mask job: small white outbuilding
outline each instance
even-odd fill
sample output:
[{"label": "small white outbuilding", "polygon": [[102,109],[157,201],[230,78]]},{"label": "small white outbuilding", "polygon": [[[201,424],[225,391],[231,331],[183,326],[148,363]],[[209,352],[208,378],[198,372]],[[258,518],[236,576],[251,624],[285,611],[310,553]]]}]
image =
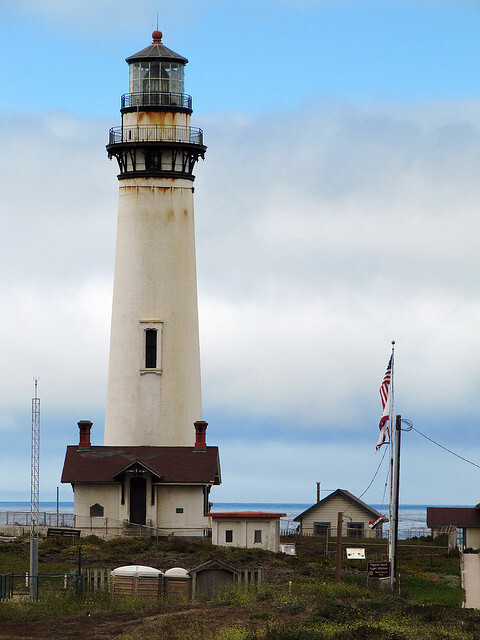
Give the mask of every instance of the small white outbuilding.
[{"label": "small white outbuilding", "polygon": [[211,512],[206,515],[212,519],[212,544],[219,546],[232,546],[248,548],[259,548],[279,553],[280,547],[280,518],[285,516],[285,513],[258,512]]}]

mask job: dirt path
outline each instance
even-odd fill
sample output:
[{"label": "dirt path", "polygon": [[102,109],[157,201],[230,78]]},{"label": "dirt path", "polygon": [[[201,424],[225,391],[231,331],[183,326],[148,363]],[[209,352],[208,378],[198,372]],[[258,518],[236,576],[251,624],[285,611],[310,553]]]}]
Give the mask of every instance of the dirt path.
[{"label": "dirt path", "polygon": [[144,612],[118,613],[73,616],[46,622],[1,622],[0,627],[0,640],[65,640],[113,640],[120,635],[129,632],[139,634],[146,639],[151,635],[155,637],[160,627],[168,634],[168,624],[177,631],[182,625],[182,620],[189,623],[195,622],[200,630],[203,625],[219,629],[225,626],[241,622],[247,628],[254,628],[261,622],[250,620],[251,609],[247,606],[238,607],[230,606],[202,607],[198,605],[187,605],[176,610],[166,612],[163,608],[150,615]]}]

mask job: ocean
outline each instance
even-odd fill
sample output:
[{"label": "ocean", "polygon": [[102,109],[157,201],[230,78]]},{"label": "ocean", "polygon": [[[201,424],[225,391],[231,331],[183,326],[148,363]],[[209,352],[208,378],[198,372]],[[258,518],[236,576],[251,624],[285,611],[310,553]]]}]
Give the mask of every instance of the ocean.
[{"label": "ocean", "polygon": [[[256,511],[279,512],[287,514],[281,521],[282,530],[291,530],[296,524],[293,519],[312,505],[312,503],[215,503],[212,508],[212,512],[231,511]],[[399,537],[403,538],[430,534],[426,524],[426,513],[427,505],[415,505],[407,504],[399,506]],[[6,512],[26,513],[30,512],[30,502],[8,502],[2,501],[0,505],[0,524],[5,522]],[[57,509],[57,502],[39,502],[39,512],[56,513]],[[59,514],[73,514],[73,502],[60,502],[58,508]],[[388,506],[372,504],[372,507],[388,517]],[[388,522],[384,526],[384,531],[388,530]]]}]

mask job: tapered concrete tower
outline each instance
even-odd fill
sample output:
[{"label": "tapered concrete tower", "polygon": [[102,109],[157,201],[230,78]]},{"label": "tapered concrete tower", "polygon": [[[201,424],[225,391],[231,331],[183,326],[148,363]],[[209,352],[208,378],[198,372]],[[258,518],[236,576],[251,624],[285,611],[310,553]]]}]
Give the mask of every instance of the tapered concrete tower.
[{"label": "tapered concrete tower", "polygon": [[202,419],[193,207],[193,171],[196,161],[205,154],[202,131],[189,126],[192,110],[191,97],[184,93],[184,70],[187,60],[164,46],[161,33],[155,30],[151,46],[126,59],[130,70],[130,92],[122,97],[122,126],[111,129],[107,150],[110,158],[116,157],[119,167],[119,205],[104,446],[91,445],[92,421],[80,420],[78,445],[68,445],[61,480],[73,486],[76,527],[103,535],[146,535],[202,538],[208,535],[211,487],[221,483],[219,447],[206,445],[206,423]]},{"label": "tapered concrete tower", "polygon": [[162,33],[154,30],[152,45],[126,59],[130,78],[129,93],[122,96],[122,126],[111,129],[107,149],[109,156],[118,159],[119,201],[105,431],[105,446],[193,446],[195,441],[194,422],[202,419],[193,201],[194,164],[205,152],[202,130],[191,127],[192,98],[184,93],[184,70],[188,60],[162,45]]}]

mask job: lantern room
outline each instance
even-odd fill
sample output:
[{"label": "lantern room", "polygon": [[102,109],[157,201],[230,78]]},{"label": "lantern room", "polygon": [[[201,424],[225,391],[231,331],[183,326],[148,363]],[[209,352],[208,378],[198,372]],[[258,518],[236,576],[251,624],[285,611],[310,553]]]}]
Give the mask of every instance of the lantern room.
[{"label": "lantern room", "polygon": [[150,46],[126,59],[129,66],[129,94],[122,96],[122,108],[145,106],[170,106],[191,109],[191,97],[184,94],[184,70],[188,60],[182,56],[169,49],[162,44],[162,33],[157,30],[152,33],[153,42]]},{"label": "lantern room", "polygon": [[130,93],[184,93],[184,66],[175,61],[138,61],[130,64]]}]

